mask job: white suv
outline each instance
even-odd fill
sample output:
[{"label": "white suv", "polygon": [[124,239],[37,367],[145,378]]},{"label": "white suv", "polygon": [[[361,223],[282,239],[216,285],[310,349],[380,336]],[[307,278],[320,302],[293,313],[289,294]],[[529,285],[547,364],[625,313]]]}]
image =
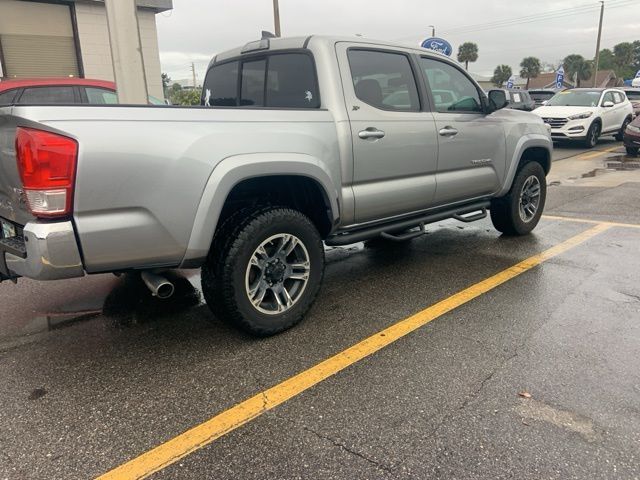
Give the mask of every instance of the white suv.
[{"label": "white suv", "polygon": [[598,89],[576,88],[559,92],[544,105],[534,110],[551,128],[551,132],[553,140],[565,140],[574,139],[583,141],[587,148],[593,148],[601,135],[614,135],[617,140],[621,140],[627,125],[633,120],[633,107],[622,90],[614,89]]}]

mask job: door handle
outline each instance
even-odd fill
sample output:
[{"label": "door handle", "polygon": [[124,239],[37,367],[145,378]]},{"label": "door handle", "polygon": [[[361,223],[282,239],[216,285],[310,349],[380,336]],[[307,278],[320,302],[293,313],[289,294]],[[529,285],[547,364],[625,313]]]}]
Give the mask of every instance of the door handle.
[{"label": "door handle", "polygon": [[385,136],[385,132],[377,129],[374,127],[371,127],[359,132],[358,136],[362,139],[380,139],[384,137]]},{"label": "door handle", "polygon": [[458,134],[458,130],[454,128],[449,126],[445,126],[445,127],[439,130],[439,135],[446,137],[452,137]]}]

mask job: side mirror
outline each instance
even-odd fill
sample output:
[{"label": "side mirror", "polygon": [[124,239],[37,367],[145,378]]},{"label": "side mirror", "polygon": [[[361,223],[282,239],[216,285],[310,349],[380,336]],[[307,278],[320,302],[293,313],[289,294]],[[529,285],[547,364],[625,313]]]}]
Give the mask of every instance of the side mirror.
[{"label": "side mirror", "polygon": [[489,108],[489,113],[490,113],[503,108],[508,105],[508,101],[504,90],[495,89],[488,92]]},{"label": "side mirror", "polygon": [[603,107],[605,108],[609,108],[614,106],[614,103],[610,101],[606,101],[603,103]]}]

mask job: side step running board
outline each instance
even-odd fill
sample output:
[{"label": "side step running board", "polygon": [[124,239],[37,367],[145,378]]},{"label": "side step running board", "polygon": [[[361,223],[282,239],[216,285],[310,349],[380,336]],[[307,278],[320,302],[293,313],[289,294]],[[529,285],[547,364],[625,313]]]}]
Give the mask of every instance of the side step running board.
[{"label": "side step running board", "polygon": [[[487,210],[490,205],[490,201],[486,200],[462,206],[455,207],[400,220],[394,222],[376,225],[342,233],[340,233],[328,238],[325,242],[327,246],[341,246],[350,244],[381,236],[387,239],[398,241],[406,240],[420,236],[426,232],[425,225],[431,223],[451,218],[467,223],[479,220],[487,216]],[[400,231],[414,228],[419,226],[420,230],[408,232],[396,235],[387,232],[394,231]]]}]

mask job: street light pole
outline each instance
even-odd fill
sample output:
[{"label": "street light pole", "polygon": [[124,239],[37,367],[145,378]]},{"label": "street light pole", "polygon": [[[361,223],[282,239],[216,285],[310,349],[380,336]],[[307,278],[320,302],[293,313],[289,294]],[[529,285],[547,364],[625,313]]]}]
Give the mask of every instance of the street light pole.
[{"label": "street light pole", "polygon": [[599,22],[599,26],[597,38],[596,52],[595,59],[595,67],[594,76],[593,87],[597,87],[597,75],[599,67],[600,47],[602,28],[603,24],[604,4],[605,4],[603,0],[599,3],[601,3],[600,17]]},{"label": "street light pole", "polygon": [[435,27],[436,26],[432,25],[427,26],[432,28],[432,37],[435,37]]},{"label": "street light pole", "polygon": [[281,34],[280,21],[279,4],[279,0],[273,0],[274,23],[275,27],[275,36],[280,38]]}]

